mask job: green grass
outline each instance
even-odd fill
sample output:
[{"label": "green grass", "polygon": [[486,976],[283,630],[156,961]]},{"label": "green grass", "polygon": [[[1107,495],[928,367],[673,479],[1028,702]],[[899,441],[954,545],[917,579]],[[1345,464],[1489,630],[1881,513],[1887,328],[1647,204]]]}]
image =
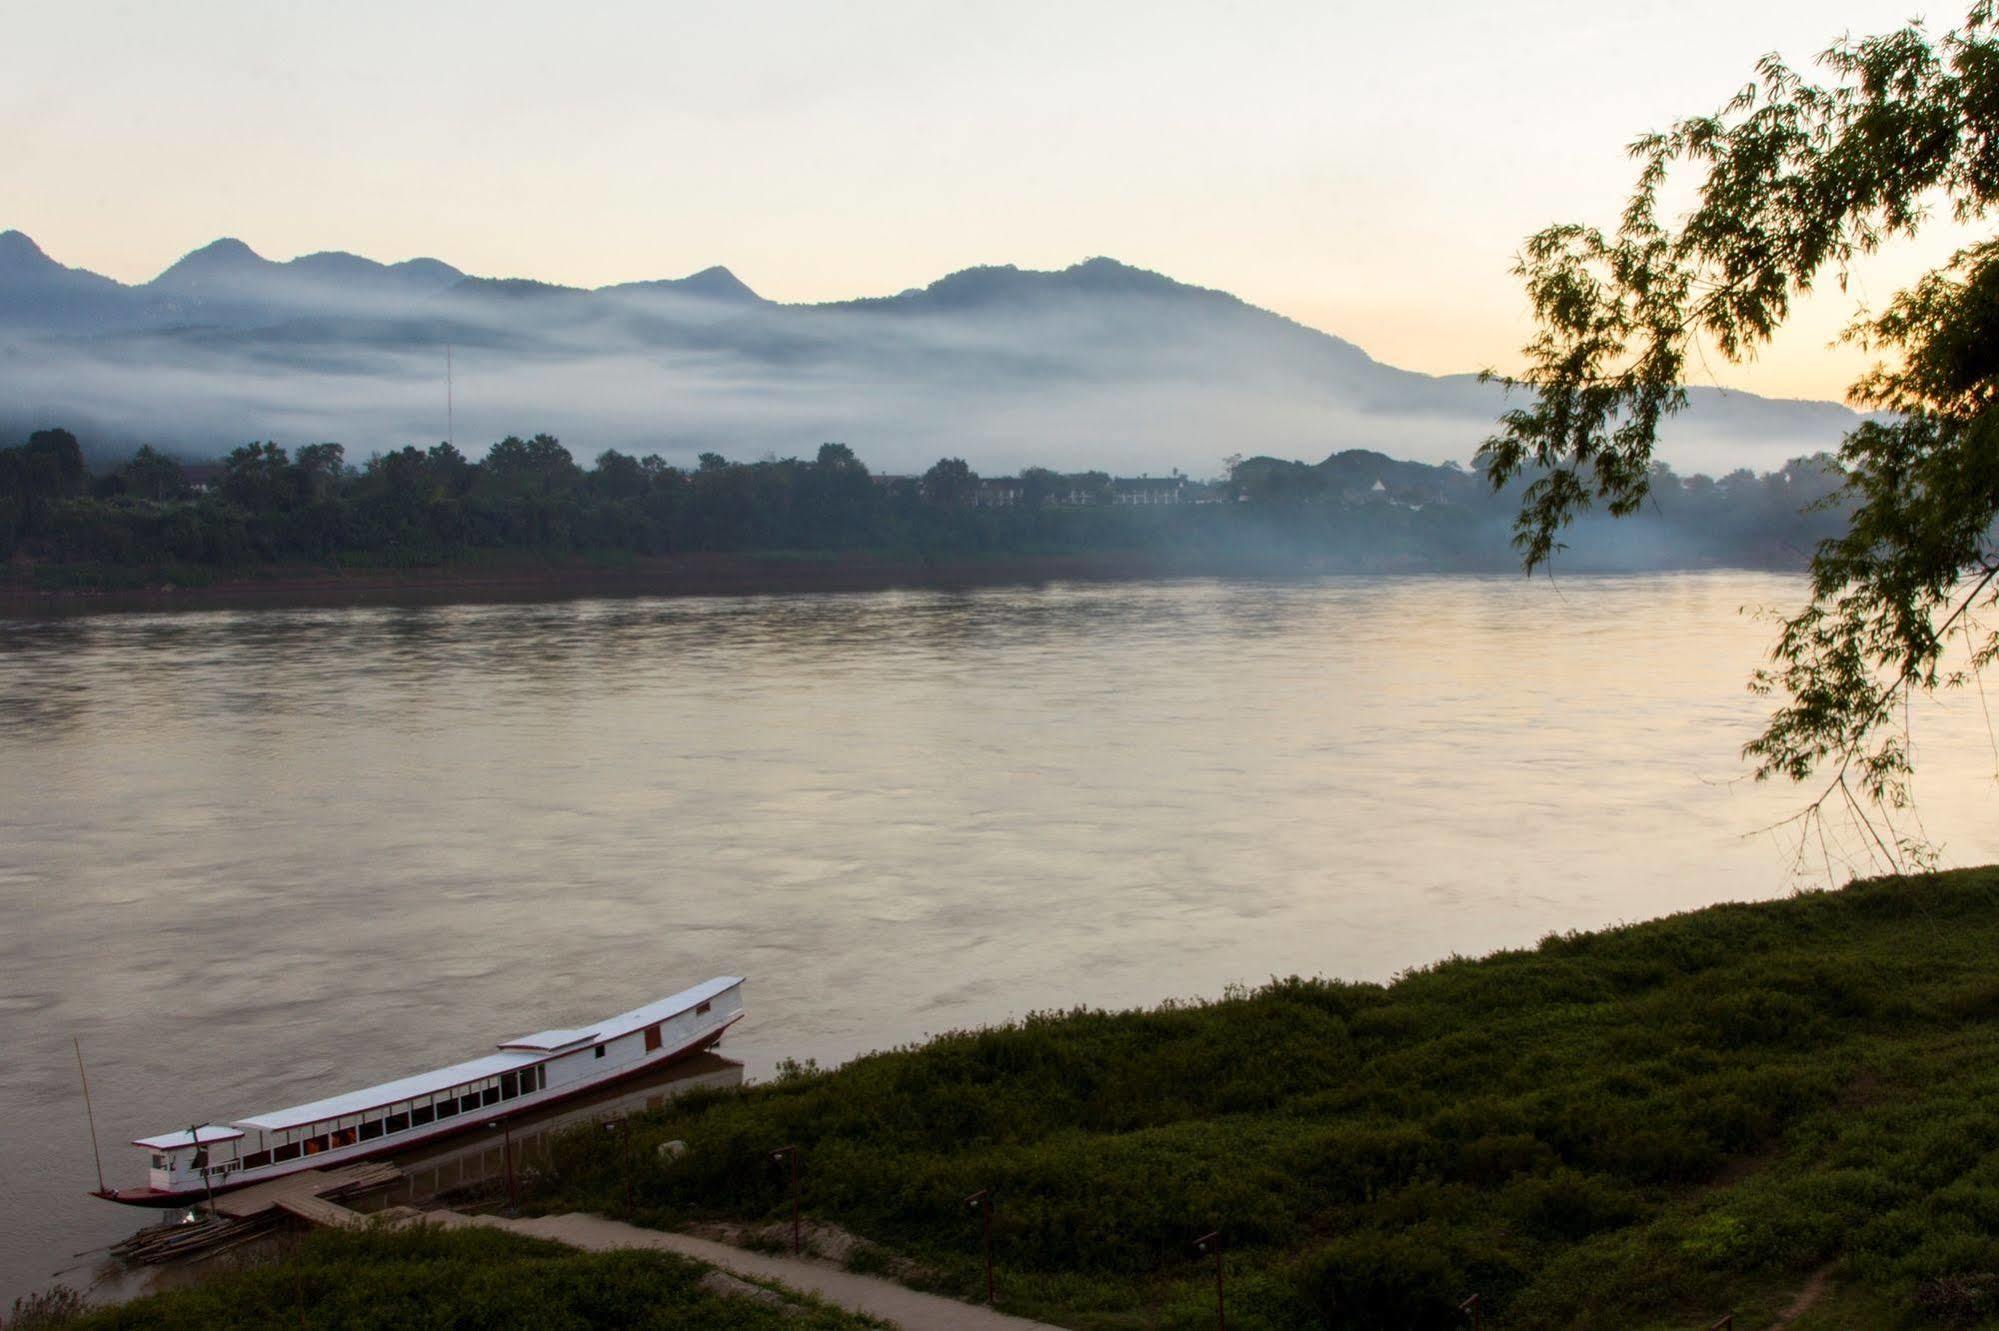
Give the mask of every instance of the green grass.
[{"label": "green grass", "polygon": [[[979,1227],[963,1198],[991,1186],[1003,1307],[1084,1328],[1194,1328],[1213,1324],[1213,1276],[1187,1244],[1209,1228],[1224,1234],[1232,1328],[1418,1328],[1458,1326],[1457,1301],[1479,1291],[1492,1327],[1694,1328],[1733,1309],[1740,1327],[1765,1326],[1820,1270],[1832,1284],[1798,1329],[1999,1325],[1999,1228],[1999,870],[1984,869],[1714,909],[1413,972],[1386,986],[1290,979],[1220,1001],[1122,1013],[1071,1011],[940,1039],[744,1092],[702,1094],[640,1125],[637,1219],[651,1223],[784,1215],[783,1174],[769,1148],[800,1144],[805,1208],[913,1259],[947,1293],[980,1288]],[[582,1136],[562,1145],[542,1206],[622,1210],[619,1160]],[[659,1162],[651,1142],[687,1139],[682,1159]]]},{"label": "green grass", "polygon": [[254,1328],[463,1328],[484,1331],[565,1331],[570,1328],[677,1328],[683,1331],[857,1331],[880,1324],[808,1302],[773,1308],[752,1300],[714,1295],[697,1288],[706,1267],[667,1254],[634,1252],[588,1254],[498,1231],[418,1229],[320,1232],[307,1238],[289,1255],[218,1275],[192,1288],[164,1293],[60,1323],[71,1331],[249,1331]]}]

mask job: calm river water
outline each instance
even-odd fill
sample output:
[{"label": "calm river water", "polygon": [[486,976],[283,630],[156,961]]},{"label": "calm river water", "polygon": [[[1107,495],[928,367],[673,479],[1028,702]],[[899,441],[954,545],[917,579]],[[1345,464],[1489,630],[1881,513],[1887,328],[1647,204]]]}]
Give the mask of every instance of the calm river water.
[{"label": "calm river water", "polygon": [[[146,1218],[85,1197],[94,1175],[69,1039],[82,1038],[111,1181],[139,1181],[133,1135],[256,1112],[474,1055],[502,1036],[595,1018],[724,971],[748,975],[750,1017],[723,1047],[758,1078],[783,1056],[827,1061],[1041,1008],[1148,1003],[1291,973],[1384,979],[1410,965],[1727,899],[1769,898],[1792,889],[1790,841],[1756,831],[1803,803],[1797,790],[1748,784],[1737,754],[1761,713],[1742,685],[1772,634],[1740,608],[1793,603],[1799,581],[1734,573],[1605,579],[1420,578],[1070,586],[988,591],[0,619],[0,1304]],[[1917,717],[1923,816],[1950,863],[1999,860],[1993,749],[1975,696]]]}]

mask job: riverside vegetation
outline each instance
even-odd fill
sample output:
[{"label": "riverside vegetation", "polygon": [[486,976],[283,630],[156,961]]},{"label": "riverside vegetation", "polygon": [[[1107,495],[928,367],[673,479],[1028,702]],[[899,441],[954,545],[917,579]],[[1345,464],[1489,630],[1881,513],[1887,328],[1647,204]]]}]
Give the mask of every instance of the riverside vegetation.
[{"label": "riverside vegetation", "polygon": [[[1171,479],[1119,483],[1100,471],[1062,474],[1036,467],[1000,481],[982,481],[962,459],[943,458],[920,477],[876,477],[845,444],[822,444],[813,458],[737,463],[706,453],[692,469],[606,450],[586,469],[552,436],[502,439],[476,462],[447,444],[382,453],[350,466],[340,445],[247,444],[230,453],[197,490],[180,462],[152,449],[93,471],[77,438],[49,429],[0,452],[0,561],[14,585],[84,588],[203,584],[224,576],[292,569],[418,569],[511,557],[618,560],[715,553],[857,554],[907,560],[1053,555],[1151,556],[1176,569],[1509,569],[1507,530],[1524,485],[1496,492],[1477,473],[1352,450],[1310,465],[1260,457],[1232,463],[1228,480],[1205,486]],[[1801,567],[1815,543],[1840,531],[1841,511],[1817,508],[1840,484],[1829,458],[1799,459],[1774,473],[1680,478],[1659,466],[1649,515],[1610,534],[1607,523],[1580,538],[1570,567]],[[1140,491],[1211,502],[1114,503],[1120,485]]]},{"label": "riverside vegetation", "polygon": [[[805,1211],[900,1253],[929,1285],[971,1297],[982,1288],[979,1227],[966,1196],[992,1188],[994,1249],[1004,1307],[1078,1328],[1193,1328],[1213,1325],[1213,1273],[1188,1242],[1212,1228],[1225,1241],[1231,1327],[1435,1329],[1460,1326],[1459,1301],[1480,1293],[1489,1327],[1689,1328],[1734,1310],[1739,1327],[1763,1327],[1803,1298],[1797,1328],[1999,1326],[1999,868],[1857,884],[1766,904],[1723,905],[1642,925],[1548,938],[1536,949],[1441,962],[1382,985],[1288,979],[1219,1000],[1138,1011],[1048,1013],[736,1092],[703,1094],[642,1120],[633,1143],[635,1219],[667,1227],[709,1217],[784,1217],[787,1182],[770,1149],[798,1144]],[[582,1135],[561,1148],[539,1205],[624,1212],[620,1156]],[[675,1138],[686,1154],[663,1162],[655,1147]]]},{"label": "riverside vegetation", "polygon": [[[1537,948],[1443,961],[1383,985],[1288,979],[1212,1001],[1138,1011],[1050,1013],[861,1058],[830,1072],[789,1067],[773,1084],[692,1095],[634,1121],[624,1150],[592,1127],[557,1140],[527,1199],[532,1210],[595,1210],[666,1228],[706,1220],[784,1222],[788,1182],[771,1149],[798,1145],[805,1213],[871,1241],[850,1249],[849,1264],[969,1298],[983,1292],[979,1221],[965,1198],[990,1187],[1001,1307],[1090,1331],[1205,1328],[1214,1322],[1212,1270],[1189,1240],[1220,1231],[1234,1328],[1428,1331],[1465,1325],[1457,1306],[1476,1291],[1490,1328],[1696,1329],[1733,1310],[1740,1328],[1788,1324],[1795,1331],[1999,1326],[1999,867],[1867,882],[1769,903],[1720,906],[1604,932],[1548,936]],[[293,1325],[307,1306],[311,1325],[761,1325],[758,1310],[697,1299],[692,1268],[661,1258],[577,1256],[496,1233],[321,1235],[292,1259],[90,1317],[87,1327]]]}]

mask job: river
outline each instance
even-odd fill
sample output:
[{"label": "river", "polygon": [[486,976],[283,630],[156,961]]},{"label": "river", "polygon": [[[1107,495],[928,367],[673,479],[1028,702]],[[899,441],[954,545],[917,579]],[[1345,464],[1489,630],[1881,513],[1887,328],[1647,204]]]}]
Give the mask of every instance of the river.
[{"label": "river", "polygon": [[[499,1037],[601,1017],[725,971],[749,976],[749,1016],[724,1047],[758,1079],[786,1056],[821,1063],[1039,1009],[1152,1003],[1294,973],[1384,980],[1405,967],[1725,900],[1771,898],[1825,877],[1816,843],[1801,879],[1793,834],[1761,831],[1805,802],[1795,787],[1751,784],[1737,753],[1766,706],[1743,688],[1774,630],[1739,611],[1797,601],[1795,578],[1714,573],[1616,578],[1346,578],[1284,583],[1200,581],[939,592],[112,615],[0,621],[0,1169],[0,1306],[148,1218],[84,1196],[95,1180],[70,1039],[83,1043],[111,1182],[140,1181],[133,1135],[237,1117],[475,1055]],[[1949,864],[1999,860],[1993,744],[1975,694],[1917,712],[1920,812]]]}]

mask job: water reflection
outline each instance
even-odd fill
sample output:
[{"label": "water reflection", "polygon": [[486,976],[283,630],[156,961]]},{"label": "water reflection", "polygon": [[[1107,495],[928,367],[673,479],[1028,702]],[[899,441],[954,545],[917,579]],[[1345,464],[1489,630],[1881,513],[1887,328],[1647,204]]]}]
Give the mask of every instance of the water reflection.
[{"label": "water reflection", "polygon": [[514,1169],[521,1174],[545,1165],[550,1138],[593,1122],[609,1124],[637,1113],[660,1108],[692,1090],[738,1087],[744,1083],[744,1064],[706,1052],[676,1064],[661,1075],[613,1086],[538,1112],[511,1117],[506,1128],[464,1133],[439,1144],[391,1157],[403,1171],[403,1179],[392,1188],[353,1202],[353,1210],[372,1211],[395,1205],[420,1206],[469,1191],[487,1191],[506,1182],[506,1151],[511,1141]]}]

